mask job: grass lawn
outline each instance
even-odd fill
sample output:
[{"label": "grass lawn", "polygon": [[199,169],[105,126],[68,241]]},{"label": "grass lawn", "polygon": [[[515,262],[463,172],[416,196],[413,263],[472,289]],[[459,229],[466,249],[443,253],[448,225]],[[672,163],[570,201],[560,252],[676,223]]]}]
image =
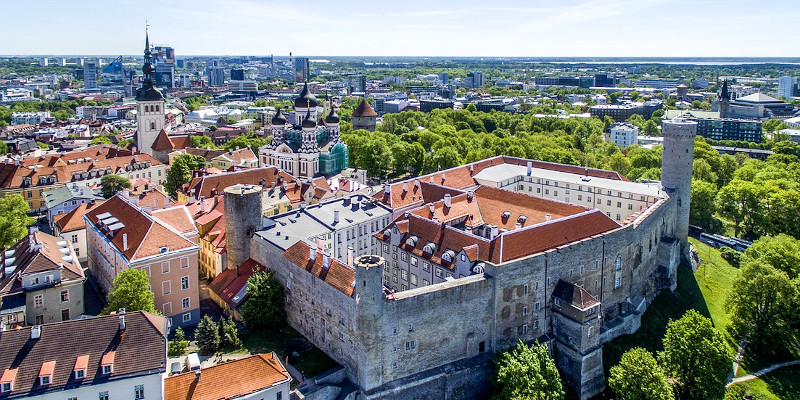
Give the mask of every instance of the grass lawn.
[{"label": "grass lawn", "polygon": [[[619,337],[607,343],[603,348],[604,366],[607,375],[611,366],[616,365],[624,352],[634,347],[643,347],[654,353],[663,350],[662,341],[669,320],[680,318],[685,311],[692,308],[711,318],[715,326],[725,334],[731,347],[735,349],[737,343],[728,331],[731,321],[725,306],[725,302],[732,288],[732,284],[740,272],[721,257],[719,250],[712,248],[690,237],[690,242],[696,248],[703,262],[694,275],[686,265],[678,268],[678,288],[674,293],[667,290],[658,295],[642,317],[642,326],[635,334]],[[800,400],[800,365],[774,371],[757,379],[738,384],[770,400]],[[747,375],[747,370],[755,371],[773,362],[746,356],[737,376]],[[797,356],[787,355],[788,360]],[[608,390],[603,398],[609,398]]]},{"label": "grass lawn", "polygon": [[288,326],[282,329],[271,330],[247,331],[241,334],[243,344],[242,348],[230,351],[234,353],[249,353],[253,354],[261,352],[275,351],[284,361],[288,355],[290,364],[307,377],[311,377],[337,366],[338,364],[300,335],[296,330]]}]

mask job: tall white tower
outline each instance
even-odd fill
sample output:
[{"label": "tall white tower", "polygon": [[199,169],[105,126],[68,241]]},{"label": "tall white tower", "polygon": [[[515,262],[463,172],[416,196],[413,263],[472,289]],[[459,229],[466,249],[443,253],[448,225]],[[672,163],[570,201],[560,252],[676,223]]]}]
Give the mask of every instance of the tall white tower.
[{"label": "tall white tower", "polygon": [[697,122],[679,118],[662,121],[663,143],[662,168],[661,182],[664,188],[671,197],[677,197],[676,212],[674,231],[674,236],[681,241],[681,253],[688,256],[689,247],[688,237],[690,202],[692,175],[694,141],[697,131]]},{"label": "tall white tower", "polygon": [[144,63],[142,70],[144,75],[142,87],[138,89],[136,93],[137,109],[137,127],[135,143],[137,151],[153,155],[152,146],[159,133],[165,126],[165,112],[164,107],[165,99],[163,93],[155,86],[154,69],[152,62],[152,54],[150,49],[148,33],[146,31],[146,43],[144,53]]}]

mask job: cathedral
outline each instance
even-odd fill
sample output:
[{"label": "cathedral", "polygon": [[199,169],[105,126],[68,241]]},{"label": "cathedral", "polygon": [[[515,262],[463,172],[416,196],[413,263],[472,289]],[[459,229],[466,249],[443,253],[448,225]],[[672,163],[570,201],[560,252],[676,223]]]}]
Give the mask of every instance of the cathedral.
[{"label": "cathedral", "polygon": [[318,111],[319,103],[317,99],[309,90],[306,83],[301,93],[294,103],[294,110],[287,115],[279,108],[271,121],[272,142],[259,149],[259,159],[263,165],[274,165],[294,176],[311,178],[320,175],[328,175],[335,174],[348,167],[348,150],[346,144],[339,137],[339,118],[332,106],[328,115],[322,118]]}]

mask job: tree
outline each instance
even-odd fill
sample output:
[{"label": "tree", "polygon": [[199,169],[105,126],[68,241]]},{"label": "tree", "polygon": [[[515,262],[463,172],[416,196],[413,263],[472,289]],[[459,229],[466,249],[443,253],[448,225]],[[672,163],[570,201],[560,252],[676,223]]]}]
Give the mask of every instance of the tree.
[{"label": "tree", "polygon": [[28,232],[28,226],[34,223],[34,219],[26,215],[30,211],[30,207],[21,194],[8,194],[4,197],[0,198],[0,246],[3,250],[7,249],[26,236]]},{"label": "tree", "polygon": [[736,236],[742,231],[746,233],[750,233],[754,231],[758,223],[763,215],[761,199],[763,190],[760,186],[752,182],[735,179],[719,191],[716,197],[716,207],[718,212],[722,217],[730,219],[734,222]]},{"label": "tree", "polygon": [[173,339],[169,342],[168,347],[168,355],[171,357],[179,357],[184,355],[187,348],[189,344],[189,341],[185,339],[185,336],[183,331],[179,326],[175,332]]},{"label": "tree", "polygon": [[193,148],[209,148],[214,149],[217,147],[213,143],[210,137],[200,134],[190,136],[190,146]]},{"label": "tree", "polygon": [[111,140],[106,136],[104,135],[100,135],[102,136],[97,136],[93,138],[90,142],[91,145],[104,144],[112,144]]},{"label": "tree", "polygon": [[689,309],[680,320],[669,321],[663,341],[664,350],[660,355],[661,364],[668,375],[676,380],[676,387],[679,399],[720,399],[724,396],[727,377],[732,369],[733,352],[726,342],[723,334],[714,328],[710,319],[703,316],[695,310]]},{"label": "tree", "polygon": [[210,355],[216,352],[220,345],[219,325],[208,315],[205,315],[198,324],[195,331],[195,338],[201,354]]},{"label": "tree", "polygon": [[240,339],[238,336],[238,330],[236,324],[231,316],[229,316],[228,319],[222,319],[220,324],[221,332],[221,339],[222,347],[229,349],[238,349],[242,344]]},{"label": "tree", "polygon": [[717,189],[714,184],[700,180],[693,180],[691,186],[690,217],[690,223],[711,230],[714,224],[715,202],[715,197],[717,193]]},{"label": "tree", "polygon": [[762,123],[762,128],[765,132],[770,133],[789,128],[789,126],[784,122],[780,120],[774,119],[770,119]]},{"label": "tree", "polygon": [[167,173],[166,180],[164,187],[168,194],[174,195],[181,186],[190,181],[191,177],[191,171],[198,170],[205,167],[205,160],[203,157],[190,154],[181,154],[174,159]]},{"label": "tree", "polygon": [[558,371],[553,361],[548,354],[547,345],[537,343],[529,347],[520,340],[515,347],[504,352],[495,360],[496,372],[494,383],[497,388],[496,394],[500,399],[519,400],[527,399],[556,400],[563,399],[565,394]]},{"label": "tree", "polygon": [[8,145],[4,142],[0,141],[0,154],[8,154],[10,151]]},{"label": "tree", "polygon": [[127,312],[134,311],[144,311],[152,313],[156,313],[154,302],[154,294],[150,288],[150,283],[148,275],[144,270],[131,268],[123,271],[117,275],[113,282],[113,286],[107,296],[108,305],[103,312],[105,314],[124,308]]},{"label": "tree", "polygon": [[800,240],[794,238],[784,234],[780,234],[773,237],[763,237],[756,241],[742,254],[741,261],[742,265],[755,264],[761,264],[768,265],[784,272],[792,279],[800,277]]},{"label": "tree", "polygon": [[118,192],[124,189],[131,189],[132,186],[128,178],[114,174],[106,175],[102,177],[100,182],[101,186],[101,192],[104,198],[108,199],[114,196]]},{"label": "tree", "polygon": [[284,293],[283,288],[274,276],[273,271],[262,271],[254,274],[248,279],[246,295],[247,297],[242,307],[242,316],[245,323],[248,327],[262,327],[273,326],[281,324],[285,320],[284,299]]},{"label": "tree", "polygon": [[673,400],[673,392],[664,372],[650,352],[642,348],[637,347],[630,350],[623,355],[619,364],[611,368],[608,383],[609,387],[620,396],[621,400]]},{"label": "tree", "polygon": [[747,261],[742,268],[742,273],[734,282],[731,294],[727,300],[727,305],[731,315],[733,331],[739,336],[745,338],[761,352],[765,352],[772,355],[779,354],[797,334],[792,325],[798,321],[794,311],[798,305],[798,289],[796,284],[792,282],[786,273],[767,264],[759,262]]}]

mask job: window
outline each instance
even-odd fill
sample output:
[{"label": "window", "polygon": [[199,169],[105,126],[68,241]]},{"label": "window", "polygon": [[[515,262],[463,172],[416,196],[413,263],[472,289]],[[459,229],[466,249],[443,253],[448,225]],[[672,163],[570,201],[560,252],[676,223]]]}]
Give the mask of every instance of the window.
[{"label": "window", "polygon": [[443,272],[440,268],[436,268],[436,277],[441,278],[443,277]]},{"label": "window", "polygon": [[615,277],[614,289],[617,289],[621,287],[621,278],[618,272]]},{"label": "window", "polygon": [[186,309],[190,308],[190,298],[187,297],[182,299],[182,309],[186,310]]},{"label": "window", "polygon": [[75,378],[77,379],[81,379],[85,378],[85,369],[79,369],[75,371]]},{"label": "window", "polygon": [[182,314],[182,322],[186,323],[191,321],[191,313],[186,313]]},{"label": "window", "polygon": [[279,390],[276,394],[276,400],[282,400],[282,392],[280,391]]},{"label": "window", "polygon": [[615,270],[619,271],[622,267],[622,260],[621,256],[618,255],[615,262]]},{"label": "window", "polygon": [[540,310],[540,303],[538,302],[536,302],[534,306],[534,311],[537,312]]},{"label": "window", "polygon": [[587,316],[587,317],[592,315],[596,312],[596,308],[592,307],[594,308],[591,308],[585,312],[585,316]]},{"label": "window", "polygon": [[406,280],[408,279],[408,274],[406,270],[401,270],[401,279]]},{"label": "window", "polygon": [[628,204],[628,209],[631,210],[633,209],[633,204]]},{"label": "window", "polygon": [[34,298],[34,304],[35,308],[39,308],[43,307],[43,295],[35,295]]},{"label": "window", "polygon": [[106,374],[110,374],[113,372],[113,368],[112,365],[108,364],[102,366],[102,373],[108,375]]},{"label": "window", "polygon": [[622,207],[622,203],[621,202],[617,202],[617,208],[621,208]]},{"label": "window", "polygon": [[430,282],[428,280],[424,279],[423,280],[423,286],[426,286],[430,284]]},{"label": "window", "polygon": [[528,295],[529,293],[529,285],[527,284],[526,283],[523,287],[523,289],[524,295]]},{"label": "window", "polygon": [[558,298],[554,298],[554,305],[558,308],[560,308],[560,299]]},{"label": "window", "polygon": [[414,339],[412,339],[405,342],[405,350],[408,351],[414,350],[416,347],[416,340]]},{"label": "window", "polygon": [[411,257],[411,261],[410,261],[412,266],[416,267],[418,265],[418,261],[415,257]]},{"label": "window", "polygon": [[163,304],[162,309],[163,310],[163,314],[168,315],[172,313],[172,307],[171,302],[167,302]]},{"label": "window", "polygon": [[523,335],[527,334],[528,330],[528,325],[526,322],[518,327],[518,334]]},{"label": "window", "polygon": [[587,332],[587,337],[592,337],[593,335],[593,328],[595,327],[588,327]]},{"label": "window", "polygon": [[424,262],[423,265],[423,271],[428,272],[430,272],[431,265],[428,262]]},{"label": "window", "polygon": [[181,278],[181,290],[185,290],[189,289],[190,285],[189,284],[189,278],[188,276],[184,276],[182,277]]},{"label": "window", "polygon": [[607,206],[611,206],[611,200],[607,200]]},{"label": "window", "polygon": [[408,261],[408,254],[406,253],[402,253],[401,256],[401,260],[404,261]]},{"label": "window", "polygon": [[78,243],[78,235],[71,235],[71,242],[74,243]]},{"label": "window", "polygon": [[109,400],[109,395],[108,391],[103,391],[105,392],[99,392],[98,395],[98,400]]},{"label": "window", "polygon": [[180,268],[183,269],[188,268],[189,266],[189,259],[188,257],[184,257],[180,259]]},{"label": "window", "polygon": [[527,316],[528,314],[528,308],[527,306],[523,308],[523,316]]},{"label": "window", "polygon": [[10,382],[4,382],[0,387],[0,392],[6,393],[4,392],[10,392],[13,388],[12,383]]},{"label": "window", "polygon": [[65,309],[61,311],[61,320],[64,321],[68,321],[70,318],[70,311],[69,309]]},{"label": "window", "polygon": [[389,248],[388,244],[384,244],[383,247],[383,249],[384,253],[388,253],[389,252]]},{"label": "window", "polygon": [[40,385],[49,385],[51,381],[51,377],[48,375],[46,376],[41,376],[40,379]]},{"label": "window", "polygon": [[162,282],[162,294],[165,295],[169,295],[171,292],[171,281],[167,280],[167,281]]},{"label": "window", "polygon": [[69,291],[67,290],[62,290],[60,293],[60,298],[62,303],[67,302],[69,302]]},{"label": "window", "polygon": [[162,274],[166,274],[170,272],[170,263],[168,262],[162,262],[161,266],[162,268]]},{"label": "window", "polygon": [[412,285],[416,285],[418,284],[417,275],[413,273],[411,273],[410,276],[410,282]]},{"label": "window", "polygon": [[140,400],[144,399],[144,386],[142,385],[136,385],[134,388],[134,394],[135,400]]}]

